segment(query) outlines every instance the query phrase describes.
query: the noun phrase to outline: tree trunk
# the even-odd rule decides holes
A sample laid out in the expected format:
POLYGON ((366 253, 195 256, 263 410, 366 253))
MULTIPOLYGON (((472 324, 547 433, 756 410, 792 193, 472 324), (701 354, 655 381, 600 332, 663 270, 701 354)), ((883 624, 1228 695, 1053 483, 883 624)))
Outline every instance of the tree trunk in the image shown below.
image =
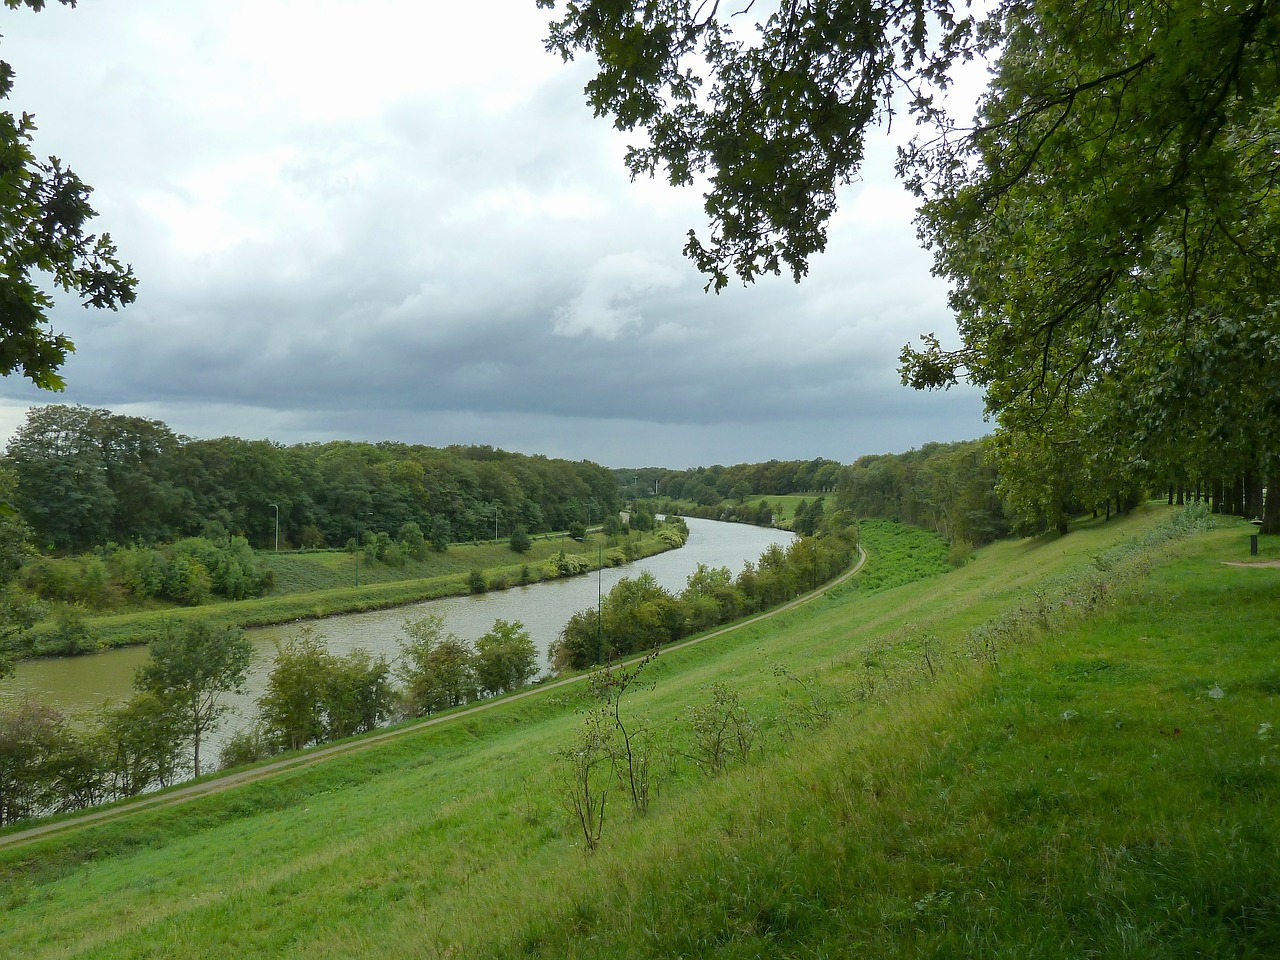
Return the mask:
POLYGON ((1280 470, 1275 470, 1270 474, 1266 487, 1265 500, 1261 532, 1265 534, 1280 534, 1280 470))
POLYGON ((1260 517, 1262 512, 1263 486, 1261 478, 1257 475, 1246 475, 1245 482, 1245 517, 1251 519, 1260 517))

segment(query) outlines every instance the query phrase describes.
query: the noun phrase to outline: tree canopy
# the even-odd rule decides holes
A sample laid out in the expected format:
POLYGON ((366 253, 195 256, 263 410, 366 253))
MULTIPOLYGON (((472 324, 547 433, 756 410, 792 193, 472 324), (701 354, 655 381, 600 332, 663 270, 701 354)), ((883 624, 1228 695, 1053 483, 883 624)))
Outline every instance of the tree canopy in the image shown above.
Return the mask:
MULTIPOLYGON (((762 18, 753 3, 723 5, 716 0, 585 0, 565 3, 563 18, 551 24, 547 47, 567 59, 584 52, 595 56, 600 72, 586 87, 587 99, 598 115, 611 115, 618 130, 644 132, 648 141, 631 147, 625 158, 633 176, 664 174, 673 184, 688 185, 706 177, 705 209, 712 225, 706 243, 691 229, 685 251, 718 291, 728 284, 731 271, 746 281, 786 269, 797 281, 807 273, 809 257, 825 249, 827 224, 837 207, 837 188, 853 179, 862 161, 867 128, 892 115, 898 88, 945 83, 949 64, 967 48, 972 20, 956 16, 949 0, 902 0, 889 4, 867 0, 809 0, 772 4, 773 12, 762 18)), ((537 0, 539 7, 556 9, 556 0, 537 0)), ((928 103, 922 90, 917 106, 928 103)))
POLYGON ((626 157, 633 175, 662 173, 675 185, 705 179, 710 241, 691 231, 685 251, 719 291, 733 273, 745 281, 787 269, 798 282, 807 271, 808 258, 823 249, 839 186, 857 175, 868 128, 905 108, 921 122, 916 137, 900 154, 899 173, 921 200, 918 230, 935 255, 935 272, 950 281, 960 346, 931 334, 902 353, 904 383, 919 388, 947 387, 965 378, 983 387, 1009 449, 1077 466, 1082 487, 1114 486, 1126 474, 1181 481, 1192 475, 1243 476, 1259 471, 1280 488, 1280 345, 1277 200, 1280 176, 1280 0, 1204 3, 1176 0, 1118 5, 1096 0, 998 0, 980 13, 948 0, 788 0, 767 6, 683 0, 588 0, 566 4, 547 45, 563 56, 594 53, 600 70, 586 88, 589 103, 621 129, 646 136, 626 157), (941 96, 959 63, 977 57, 991 64, 991 78, 972 121, 948 116, 941 96))
MULTIPOLYGON (((0 377, 20 371, 40 388, 61 389, 64 384, 58 372, 74 346, 70 339, 54 330, 48 315, 55 302, 37 283, 32 274, 51 280, 55 286, 80 298, 83 306, 116 309, 133 301, 136 281, 130 266, 121 264, 109 234, 88 233, 88 224, 97 214, 88 201, 93 190, 56 156, 40 160, 33 150, 34 116, 0 110, 0 377)), ((14 72, 9 63, 0 59, 0 100, 8 100, 14 85, 14 72)), ((4 0, 9 9, 26 7, 39 12, 46 0, 4 0)), ((74 8, 76 0, 58 0, 74 8)))

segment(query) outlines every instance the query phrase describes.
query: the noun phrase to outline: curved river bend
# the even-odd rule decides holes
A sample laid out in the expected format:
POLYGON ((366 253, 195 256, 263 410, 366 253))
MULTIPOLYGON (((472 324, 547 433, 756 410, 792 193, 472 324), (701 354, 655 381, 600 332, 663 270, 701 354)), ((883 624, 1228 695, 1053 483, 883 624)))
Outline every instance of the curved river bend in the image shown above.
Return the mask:
MULTIPOLYGON (((599 592, 606 594, 622 577, 635 577, 644 569, 652 573, 662 587, 674 593, 681 591, 698 564, 729 568, 735 575, 773 544, 786 546, 794 536, 782 530, 688 518, 690 537, 684 547, 616 568, 569 579, 544 582, 478 596, 447 598, 376 612, 335 616, 310 622, 334 652, 343 653, 359 647, 394 662, 403 638, 403 622, 437 612, 445 617, 445 630, 472 641, 488 631, 497 619, 523 622, 541 653, 546 667, 546 651, 574 612, 595 607, 599 592)), ((0 683, 0 701, 28 696, 70 712, 94 708, 109 700, 123 701, 131 695, 134 672, 147 659, 146 647, 133 647, 73 658, 32 661, 19 664, 15 676, 0 683)), ((229 697, 234 712, 210 740, 216 744, 251 721, 274 659, 276 640, 295 634, 300 625, 292 624, 246 631, 255 645, 255 660, 243 693, 229 697)))

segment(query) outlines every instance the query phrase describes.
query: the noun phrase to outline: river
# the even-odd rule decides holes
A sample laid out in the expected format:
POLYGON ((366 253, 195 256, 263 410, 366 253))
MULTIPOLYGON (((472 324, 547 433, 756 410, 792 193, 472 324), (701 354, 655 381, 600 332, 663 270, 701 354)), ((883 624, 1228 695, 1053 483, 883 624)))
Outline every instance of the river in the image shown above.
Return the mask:
MULTIPOLYGON (((747 525, 688 519, 690 536, 684 547, 598 573, 474 596, 447 598, 382 611, 334 616, 310 623, 339 654, 359 647, 394 662, 403 637, 404 620, 439 612, 445 619, 445 630, 471 641, 490 630, 495 620, 520 621, 530 633, 543 658, 545 671, 547 650, 574 612, 595 607, 600 592, 606 594, 623 576, 632 577, 647 569, 666 590, 680 592, 699 563, 712 567, 727 567, 735 574, 775 543, 786 547, 792 533, 747 525)), ((133 675, 147 657, 146 647, 131 647, 78 657, 30 661, 19 664, 14 677, 0 682, 0 702, 28 696, 71 713, 96 708, 108 700, 123 701, 131 695, 133 675)), ((251 721, 274 659, 276 641, 298 631, 298 624, 248 630, 255 647, 255 661, 243 691, 228 698, 234 712, 210 740, 216 744, 251 721)))

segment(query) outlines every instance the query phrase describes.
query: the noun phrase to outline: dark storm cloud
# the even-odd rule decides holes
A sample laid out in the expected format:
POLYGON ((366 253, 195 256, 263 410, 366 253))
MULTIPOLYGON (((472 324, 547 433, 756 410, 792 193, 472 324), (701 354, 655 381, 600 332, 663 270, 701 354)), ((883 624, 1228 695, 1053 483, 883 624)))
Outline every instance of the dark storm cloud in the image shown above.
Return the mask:
POLYGON ((620 160, 626 141, 582 104, 587 65, 561 65, 541 49, 541 18, 529 0, 489 1, 446 14, 404 2, 320 3, 298 24, 283 4, 100 0, 95 4, 6 20, 4 51, 19 70, 14 102, 40 116, 39 150, 65 154, 96 188, 95 205, 142 280, 137 304, 118 315, 92 315, 63 306, 57 320, 77 343, 65 396, 42 395, 11 379, 0 384, 10 427, 28 402, 81 402, 156 417, 191 435, 267 436, 285 442, 345 437, 436 443, 473 442, 619 464, 684 464, 824 456, 840 459, 984 433, 978 395, 920 396, 901 388, 895 368, 899 349, 923 331, 951 332, 944 291, 928 274, 928 257, 916 248, 909 204, 888 177, 891 144, 874 153, 867 183, 850 188, 825 253, 801 286, 780 278, 710 296, 679 252, 687 228, 704 223, 698 195, 627 179, 620 160), (480 19, 492 35, 482 48, 459 39, 480 19))

